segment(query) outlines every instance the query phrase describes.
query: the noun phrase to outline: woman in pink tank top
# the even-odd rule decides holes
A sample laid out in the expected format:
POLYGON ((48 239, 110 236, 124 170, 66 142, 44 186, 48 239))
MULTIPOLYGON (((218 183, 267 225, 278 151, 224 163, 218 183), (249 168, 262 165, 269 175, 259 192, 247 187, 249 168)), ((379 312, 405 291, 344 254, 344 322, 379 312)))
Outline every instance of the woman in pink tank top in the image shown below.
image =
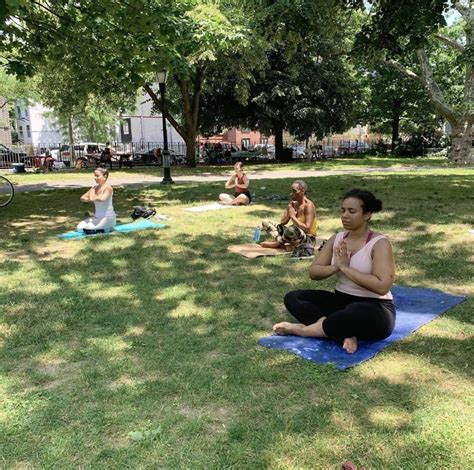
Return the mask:
POLYGON ((373 213, 379 212, 382 208, 382 202, 369 191, 354 189, 345 194, 341 206, 341 219, 344 230, 331 237, 309 269, 310 279, 321 280, 336 274, 337 280, 335 292, 319 290, 300 290, 289 292, 285 297, 285 305, 289 311, 300 323, 281 322, 274 325, 273 329, 275 333, 283 335, 287 334, 312 337, 328 337, 341 341, 344 349, 349 353, 355 353, 358 339, 369 340, 379 340, 388 337, 393 330, 395 323, 395 308, 390 290, 393 284, 395 275, 395 263, 391 244, 385 236, 370 230, 369 223, 373 213))

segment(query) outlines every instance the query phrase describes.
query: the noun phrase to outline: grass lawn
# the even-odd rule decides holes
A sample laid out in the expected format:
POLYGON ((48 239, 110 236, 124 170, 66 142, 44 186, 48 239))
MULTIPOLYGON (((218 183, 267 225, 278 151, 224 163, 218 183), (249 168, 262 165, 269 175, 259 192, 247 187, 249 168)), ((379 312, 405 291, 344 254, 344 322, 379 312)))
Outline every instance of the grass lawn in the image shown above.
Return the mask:
MULTIPOLYGON (((443 171, 331 176, 307 179, 311 198, 316 202, 321 236, 339 231, 339 197, 352 186, 371 189, 385 202, 385 210, 374 217, 372 227, 391 236, 397 259, 397 282, 402 285, 431 287, 470 297, 464 302, 364 364, 344 372, 257 345, 258 338, 269 333, 274 322, 289 318, 281 302, 285 293, 293 288, 333 288, 334 279, 314 283, 307 278, 308 262, 280 257, 248 260, 226 251, 228 244, 250 241, 255 227, 262 218, 278 218, 286 203, 260 200, 249 207, 197 214, 180 210, 191 203, 214 201, 223 184, 201 183, 139 189, 117 188, 114 202, 121 222, 127 222, 133 204, 151 205, 170 217, 167 229, 63 241, 54 235, 72 229, 90 207, 79 202, 80 189, 17 194, 11 207, 0 209, 1 309, 0 337, 1 347, 0 468, 335 469, 347 458, 370 469, 469 469, 474 455, 472 382, 473 242, 473 171, 447 168, 443 171)), ((251 183, 258 194, 288 194, 291 180, 264 180, 251 183)))
MULTIPOLYGON (((314 161, 308 162, 303 160, 290 163, 263 163, 246 165, 246 171, 271 171, 294 170, 342 170, 355 169, 363 167, 392 168, 411 168, 434 167, 442 169, 453 167, 446 158, 435 157, 411 158, 367 157, 355 157, 351 158, 339 158, 321 161, 314 161)), ((77 172, 72 169, 57 172, 45 173, 7 174, 8 178, 15 184, 30 184, 69 180, 75 181, 80 180, 90 180, 94 168, 77 172)), ((206 166, 200 165, 194 169, 184 166, 175 166, 171 167, 172 176, 207 175, 228 175, 231 165, 224 165, 206 166)), ((120 170, 114 168, 112 172, 115 177, 122 178, 131 175, 138 177, 144 175, 163 176, 163 171, 162 167, 147 166, 120 170)))

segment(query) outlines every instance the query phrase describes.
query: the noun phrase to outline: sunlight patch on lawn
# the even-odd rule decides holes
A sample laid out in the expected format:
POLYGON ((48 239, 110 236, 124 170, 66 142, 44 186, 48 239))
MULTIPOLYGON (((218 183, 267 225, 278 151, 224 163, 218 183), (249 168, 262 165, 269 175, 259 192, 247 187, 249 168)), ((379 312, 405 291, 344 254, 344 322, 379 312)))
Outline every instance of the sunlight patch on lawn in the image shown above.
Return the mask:
POLYGON ((129 327, 124 334, 126 336, 130 336, 135 337, 142 336, 145 332, 145 327, 141 326, 132 326, 134 327, 129 327))
POLYGON ((190 296, 196 292, 196 289, 192 286, 182 283, 183 284, 178 284, 168 288, 162 289, 154 298, 161 301, 168 300, 179 300, 190 296))
MULTIPOLYGON (((363 367, 359 369, 361 377, 378 381, 382 379, 388 384, 401 386, 416 390, 416 399, 420 407, 425 400, 433 405, 437 394, 439 396, 439 403, 443 402, 450 403, 450 408, 458 400, 466 399, 465 390, 471 386, 471 381, 441 365, 435 365, 431 363, 429 357, 414 356, 406 353, 393 352, 380 361, 372 361, 369 367, 363 367)), ((427 345, 427 355, 430 349, 427 345)))
POLYGON ((96 338, 90 338, 86 340, 89 344, 93 346, 97 349, 102 352, 108 353, 112 353, 123 352, 131 349, 131 345, 119 336, 113 335, 108 337, 96 338))
POLYGON ((214 327, 211 325, 198 325, 194 327, 191 330, 194 334, 203 336, 208 335, 214 330, 214 327))
POLYGON ((109 236, 106 240, 104 236, 100 239, 101 243, 91 247, 90 250, 100 253, 108 252, 109 253, 114 253, 115 257, 119 251, 124 251, 129 248, 135 246, 135 241, 133 237, 127 237, 123 236, 116 232, 109 236))
POLYGON ((139 305, 139 300, 135 297, 137 297, 136 289, 131 285, 107 286, 104 284, 99 284, 95 283, 90 285, 86 289, 86 295, 91 299, 113 300, 118 299, 127 299, 134 300, 137 305, 139 305))
POLYGON ((75 286, 80 285, 82 284, 84 275, 80 274, 80 270, 75 272, 66 274, 61 276, 60 279, 65 282, 69 284, 75 286))
POLYGON ((4 341, 9 337, 15 334, 18 329, 16 325, 10 325, 6 323, 0 323, 0 345, 4 346, 3 345, 4 341))
POLYGON ((382 406, 376 406, 368 410, 368 418, 373 424, 387 431, 388 429, 393 430, 402 428, 410 423, 410 417, 409 413, 399 408, 397 408, 385 404, 382 406))
POLYGON ((128 267, 129 263, 126 259, 116 258, 114 258, 110 261, 114 268, 121 269, 125 269, 128 267))
POLYGON ((192 300, 187 299, 179 302, 178 306, 169 312, 168 316, 172 318, 187 317, 209 317, 213 310, 195 304, 192 300))
POLYGON ((61 291, 62 287, 56 283, 46 282, 40 279, 29 278, 27 282, 21 286, 17 286, 17 288, 20 287, 20 290, 28 294, 41 296, 46 293, 51 294, 55 292, 61 291))

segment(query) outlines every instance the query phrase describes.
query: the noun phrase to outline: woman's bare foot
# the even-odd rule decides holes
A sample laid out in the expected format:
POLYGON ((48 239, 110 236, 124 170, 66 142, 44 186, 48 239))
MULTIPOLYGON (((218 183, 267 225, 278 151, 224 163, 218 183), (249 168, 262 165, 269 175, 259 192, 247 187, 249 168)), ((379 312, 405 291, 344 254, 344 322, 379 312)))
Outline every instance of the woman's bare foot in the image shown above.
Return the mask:
POLYGON ((344 339, 343 344, 343 349, 345 349, 347 353, 351 354, 357 351, 357 339, 354 335, 353 337, 349 337, 344 339))
POLYGON ((302 325, 286 322, 281 322, 274 325, 273 326, 273 331, 278 335, 296 335, 300 334, 299 330, 302 325))

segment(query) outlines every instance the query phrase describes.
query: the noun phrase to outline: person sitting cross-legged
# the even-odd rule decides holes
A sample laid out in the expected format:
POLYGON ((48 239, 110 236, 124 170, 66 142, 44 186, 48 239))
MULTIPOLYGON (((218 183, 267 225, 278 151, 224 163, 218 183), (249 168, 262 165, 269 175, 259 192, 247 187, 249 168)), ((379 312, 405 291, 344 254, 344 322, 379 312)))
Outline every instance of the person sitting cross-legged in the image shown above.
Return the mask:
POLYGON ((82 221, 77 225, 77 230, 87 233, 98 233, 106 231, 111 231, 116 224, 116 215, 113 206, 113 188, 107 182, 109 173, 107 169, 98 167, 94 172, 94 176, 96 184, 80 197, 81 202, 92 202, 95 206, 95 216, 82 221))
POLYGON ((219 196, 219 203, 225 205, 248 205, 251 201, 251 196, 249 190, 249 179, 243 170, 243 162, 236 162, 234 165, 234 171, 225 184, 225 189, 235 188, 235 192, 233 196, 226 193, 221 193, 219 196))
POLYGON ((265 248, 277 248, 284 247, 289 251, 293 251, 296 258, 297 257, 313 256, 314 252, 314 245, 316 240, 317 222, 315 204, 306 196, 307 190, 307 184, 301 180, 296 180, 291 187, 291 199, 281 218, 280 225, 266 220, 262 222, 262 230, 268 234, 272 239, 271 241, 263 241, 260 245, 265 248), (290 221, 292 225, 286 226, 290 221))
POLYGON ((284 300, 286 308, 300 323, 281 322, 274 325, 273 330, 276 334, 331 338, 340 341, 344 349, 349 353, 356 352, 359 339, 368 340, 380 340, 388 337, 394 329, 396 312, 391 291, 395 275, 395 263, 391 244, 387 237, 370 229, 369 224, 372 214, 381 210, 382 202, 369 191, 354 189, 345 194, 341 206, 341 219, 344 230, 331 237, 325 245, 317 259, 310 266, 309 275, 312 280, 322 280, 336 274, 337 278, 335 293, 322 290, 298 290, 287 293, 284 300))

